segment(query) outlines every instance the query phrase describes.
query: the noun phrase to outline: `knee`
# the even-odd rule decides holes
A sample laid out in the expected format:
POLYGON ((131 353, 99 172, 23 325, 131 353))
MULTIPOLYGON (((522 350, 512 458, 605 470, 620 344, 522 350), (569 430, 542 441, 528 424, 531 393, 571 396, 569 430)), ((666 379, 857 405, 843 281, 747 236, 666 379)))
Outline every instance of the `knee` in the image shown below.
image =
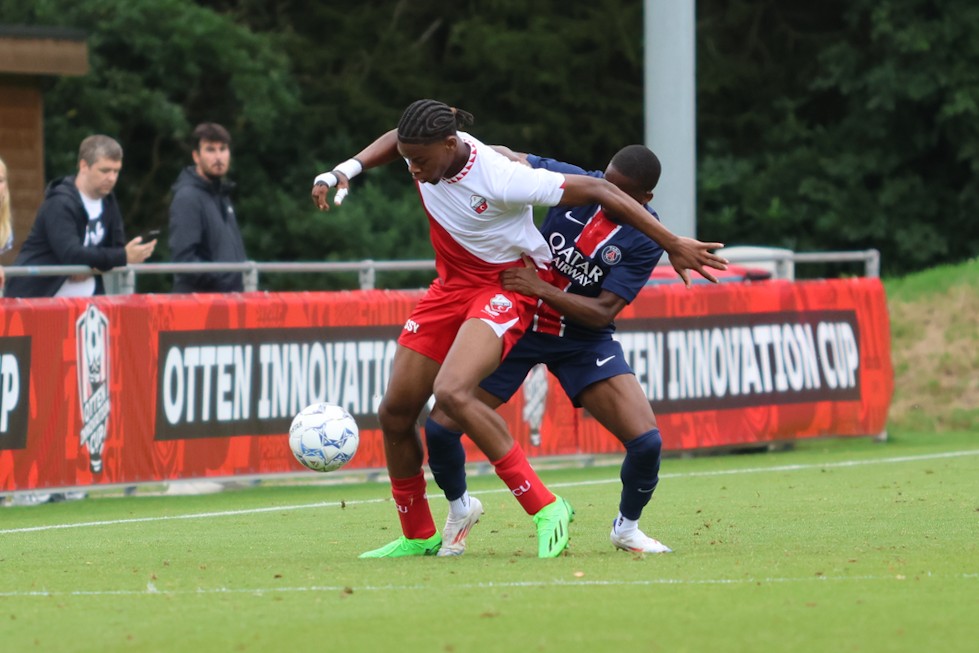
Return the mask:
POLYGON ((413 411, 411 406, 396 400, 392 400, 386 395, 382 400, 378 410, 378 417, 381 428, 384 433, 398 433, 407 430, 413 430, 416 421, 420 412, 420 408, 413 411))
POLYGON ((629 455, 633 456, 635 459, 648 462, 658 462, 661 456, 662 448, 662 438, 659 429, 653 429, 630 441, 625 446, 629 455))
POLYGON ((458 421, 458 417, 464 409, 468 402, 472 400, 473 396, 471 392, 467 392, 463 386, 449 382, 444 382, 440 383, 437 381, 434 388, 434 393, 436 404, 454 421, 458 421))

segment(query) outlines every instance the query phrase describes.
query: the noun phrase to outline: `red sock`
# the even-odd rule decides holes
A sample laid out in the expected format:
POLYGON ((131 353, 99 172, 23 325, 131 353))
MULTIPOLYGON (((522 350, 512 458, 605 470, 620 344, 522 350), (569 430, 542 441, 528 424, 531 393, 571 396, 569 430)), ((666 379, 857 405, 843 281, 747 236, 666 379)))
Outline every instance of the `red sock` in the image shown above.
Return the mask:
POLYGON ((399 514, 403 534, 410 539, 426 539, 436 534, 436 527, 430 509, 426 493, 426 482, 423 472, 413 477, 402 479, 391 478, 392 492, 399 514))
POLYGON ((517 499, 526 512, 530 515, 534 515, 543 507, 555 501, 556 497, 545 486, 529 463, 519 443, 514 443, 513 448, 502 458, 496 461, 492 461, 497 475, 501 478, 517 499))

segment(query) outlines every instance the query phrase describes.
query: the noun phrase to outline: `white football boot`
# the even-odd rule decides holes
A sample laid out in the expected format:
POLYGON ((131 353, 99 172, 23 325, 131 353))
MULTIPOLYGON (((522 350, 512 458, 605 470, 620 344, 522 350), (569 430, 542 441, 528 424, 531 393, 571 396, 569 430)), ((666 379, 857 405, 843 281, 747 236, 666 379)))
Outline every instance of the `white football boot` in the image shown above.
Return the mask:
POLYGON ((650 537, 645 534, 638 528, 630 532, 620 534, 616 532, 615 525, 615 521, 613 521, 613 526, 610 535, 610 540, 616 548, 627 551, 641 553, 671 553, 671 549, 657 540, 650 537))
POLYGON ((465 552, 466 544, 466 538, 472 527, 478 522, 484 511, 481 502, 474 497, 470 497, 470 510, 464 517, 454 517, 450 511, 442 532, 442 545, 438 552, 437 556, 459 556, 465 552))

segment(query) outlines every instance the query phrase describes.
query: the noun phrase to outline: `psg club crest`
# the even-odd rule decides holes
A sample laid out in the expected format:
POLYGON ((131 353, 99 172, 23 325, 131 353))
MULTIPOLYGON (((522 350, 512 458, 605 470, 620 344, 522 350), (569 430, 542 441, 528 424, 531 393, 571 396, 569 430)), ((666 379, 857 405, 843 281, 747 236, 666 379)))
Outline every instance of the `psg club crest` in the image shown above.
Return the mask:
POLYGON ((470 206, 477 214, 481 214, 486 211, 488 207, 488 203, 486 199, 480 196, 476 195, 472 195, 470 201, 470 206))
POLYGON ((80 446, 88 448, 90 463, 90 468, 93 473, 101 473, 103 467, 102 460, 102 452, 107 433, 107 426, 110 410, 109 389, 108 385, 110 365, 109 354, 109 323, 107 317, 93 305, 90 305, 83 315, 76 321, 77 367, 77 380, 82 421, 82 428, 80 434, 80 446))
POLYGON ((622 258, 621 250, 616 245, 609 245, 602 250, 601 257, 604 263, 611 266, 618 264, 622 258))

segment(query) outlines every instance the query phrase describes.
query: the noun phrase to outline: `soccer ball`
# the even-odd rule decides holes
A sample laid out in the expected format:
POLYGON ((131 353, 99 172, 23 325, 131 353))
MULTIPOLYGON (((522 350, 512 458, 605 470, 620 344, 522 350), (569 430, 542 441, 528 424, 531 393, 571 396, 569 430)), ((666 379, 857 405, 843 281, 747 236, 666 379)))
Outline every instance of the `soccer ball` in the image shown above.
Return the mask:
POLYGON ((351 460, 357 450, 359 443, 359 430, 355 421, 346 409, 330 403, 317 403, 307 407, 297 414, 292 422, 289 433, 289 445, 296 459, 306 467, 315 471, 326 472, 337 470, 351 460))

